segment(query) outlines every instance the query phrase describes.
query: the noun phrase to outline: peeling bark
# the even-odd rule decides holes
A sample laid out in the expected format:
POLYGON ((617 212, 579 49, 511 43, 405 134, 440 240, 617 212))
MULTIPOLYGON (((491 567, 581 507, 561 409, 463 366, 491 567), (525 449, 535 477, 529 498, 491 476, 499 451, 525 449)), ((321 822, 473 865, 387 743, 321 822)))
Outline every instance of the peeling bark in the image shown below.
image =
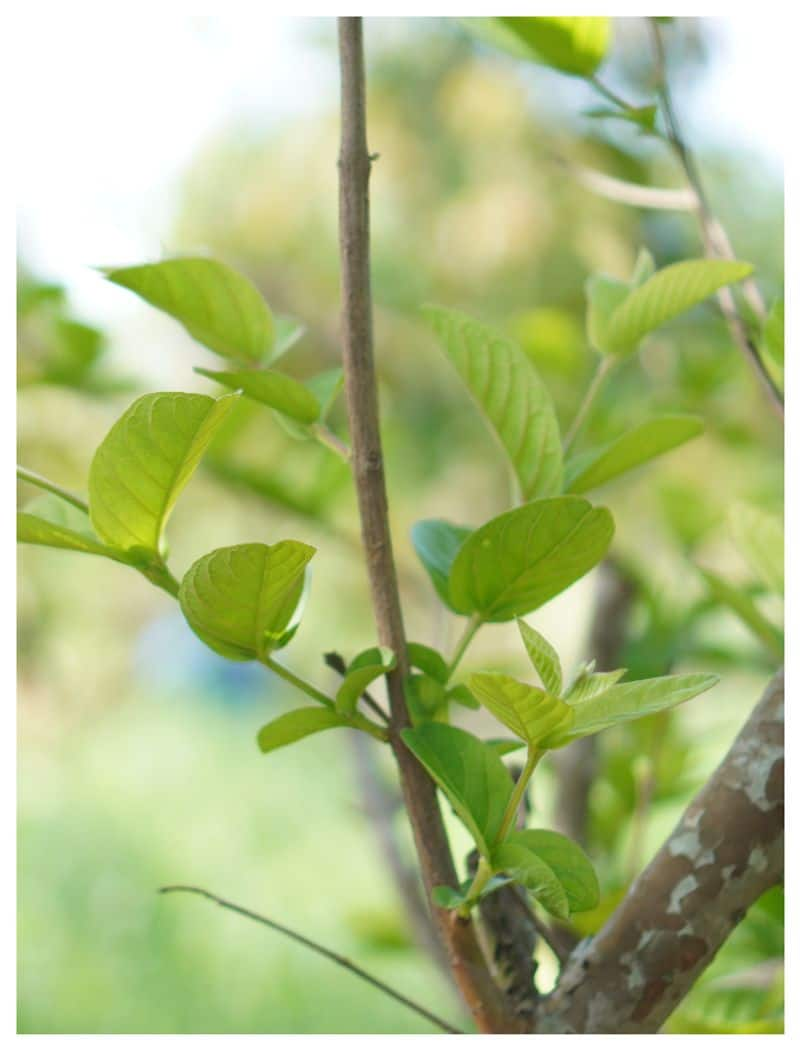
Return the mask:
POLYGON ((758 897, 783 878, 784 862, 783 713, 784 687, 782 670, 776 675, 715 773, 689 806, 676 828, 598 935, 581 943, 572 955, 555 992, 541 1006, 537 1027, 538 1032, 623 1034, 657 1032, 758 897))

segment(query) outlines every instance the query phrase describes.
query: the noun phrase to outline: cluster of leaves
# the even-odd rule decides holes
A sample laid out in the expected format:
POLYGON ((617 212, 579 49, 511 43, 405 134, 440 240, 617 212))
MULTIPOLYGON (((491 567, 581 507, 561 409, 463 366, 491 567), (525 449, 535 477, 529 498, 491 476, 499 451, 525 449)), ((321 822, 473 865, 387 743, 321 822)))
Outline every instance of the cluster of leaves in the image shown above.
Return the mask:
MULTIPOLYGON (((585 667, 565 690, 558 656, 544 639, 519 618, 533 612, 591 570, 605 556, 613 535, 612 515, 579 495, 690 439, 703 429, 698 418, 674 416, 647 421, 605 447, 567 459, 553 402, 532 361, 513 343, 461 314, 430 307, 425 313, 452 364, 486 416, 511 463, 523 503, 473 530, 441 521, 421 521, 413 530, 413 542, 442 602, 469 622, 463 646, 451 661, 421 642, 410 645, 407 690, 414 723, 404 740, 434 777, 472 834, 483 860, 476 882, 459 893, 440 891, 440 902, 465 911, 504 880, 517 880, 558 917, 595 906, 598 886, 590 864, 578 846, 552 831, 512 830, 521 795, 542 753, 582 736, 681 703, 714 684, 713 675, 686 675, 619 684, 623 671, 597 675, 585 667), (471 675, 468 683, 450 683, 461 654, 480 625, 518 619, 522 638, 544 689, 490 671, 471 675), (483 741, 447 723, 449 702, 485 706, 528 748, 526 770, 516 787, 500 756, 518 745, 513 741, 483 741)), ((178 583, 168 568, 165 525, 178 497, 234 405, 243 397, 276 411, 297 436, 332 442, 324 419, 342 383, 339 370, 302 383, 271 367, 300 334, 297 323, 276 321, 255 287, 238 273, 212 259, 187 258, 106 271, 107 277, 178 320, 199 343, 233 363, 232 371, 196 370, 235 391, 216 399, 202 394, 158 393, 141 396, 120 418, 97 449, 89 471, 88 504, 46 481, 47 495, 19 515, 20 540, 101 555, 131 566, 178 599, 189 626, 208 646, 231 660, 259 660, 308 694, 317 705, 289 711, 260 730, 258 743, 265 753, 331 727, 357 728, 385 740, 386 730, 357 709, 369 683, 395 668, 395 653, 369 648, 350 662, 336 697, 328 697, 272 660, 272 654, 290 642, 299 623, 313 548, 297 541, 240 544, 213 551, 196 560, 178 583)), ((644 255, 631 291, 598 301, 589 287, 589 337, 600 323, 606 335, 592 340, 600 351, 629 353, 649 332, 749 269, 696 261, 654 274, 644 255), (612 299, 611 313, 596 320, 612 299)))

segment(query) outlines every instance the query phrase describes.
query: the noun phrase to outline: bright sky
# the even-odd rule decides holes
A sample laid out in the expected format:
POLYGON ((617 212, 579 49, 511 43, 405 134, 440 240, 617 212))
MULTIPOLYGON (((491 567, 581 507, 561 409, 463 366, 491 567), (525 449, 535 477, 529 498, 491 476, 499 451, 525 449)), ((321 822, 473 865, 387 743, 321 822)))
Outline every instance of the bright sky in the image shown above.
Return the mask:
MULTIPOLYGON (((20 86, 15 102, 18 115, 18 221, 21 253, 41 274, 66 282, 89 319, 108 321, 116 306, 100 291, 103 287, 87 266, 149 259, 163 254, 169 223, 170 190, 199 147, 232 117, 253 116, 263 123, 328 104, 337 91, 333 51, 319 46, 319 39, 333 40, 333 21, 237 15, 231 18, 212 16, 136 17, 134 6, 103 16, 76 15, 67 8, 48 11, 46 32, 39 17, 20 17, 16 45, 20 68, 36 71, 20 86)), ((761 153, 770 167, 783 164, 786 89, 780 63, 774 60, 772 20, 738 16, 718 23, 722 39, 716 62, 697 88, 691 124, 707 142, 746 144, 761 153)), ((382 30, 373 23, 368 33, 382 30)))

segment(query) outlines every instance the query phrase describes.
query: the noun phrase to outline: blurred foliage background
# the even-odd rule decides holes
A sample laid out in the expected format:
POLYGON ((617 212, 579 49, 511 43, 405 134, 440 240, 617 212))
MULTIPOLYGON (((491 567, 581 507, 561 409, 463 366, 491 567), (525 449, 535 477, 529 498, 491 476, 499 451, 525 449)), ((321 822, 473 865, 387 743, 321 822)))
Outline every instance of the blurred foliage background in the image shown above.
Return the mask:
MULTIPOLYGON (((347 733, 328 734, 264 759, 253 740, 265 717, 295 703, 283 684, 260 668, 228 664, 198 643, 169 599, 120 565, 63 552, 24 548, 19 583, 19 1030, 27 1032, 427 1032, 420 1019, 333 966, 268 932, 194 899, 160 898, 154 891, 165 882, 196 882, 310 934, 455 1020, 460 1009, 447 980, 415 943, 369 822, 347 733)), ((441 516, 475 526, 507 507, 509 480, 501 457, 417 315, 425 301, 459 308, 514 335, 550 383, 563 424, 570 421, 593 368, 584 333, 584 281, 596 269, 627 279, 640 246, 648 245, 659 266, 702 251, 691 216, 631 209, 592 195, 574 181, 562 160, 649 185, 679 186, 681 177, 662 145, 628 127, 582 116, 591 100, 574 82, 489 50, 455 20, 424 19, 369 25, 370 145, 379 154, 372 180, 376 334, 392 517, 410 638, 448 647, 458 627, 442 613, 410 547, 409 529, 417 518, 441 516)), ((599 444, 656 410, 696 411, 706 419, 706 435, 598 494, 617 519, 615 554, 638 585, 624 663, 637 675, 710 668, 724 675, 714 691, 668 717, 604 734, 592 806, 590 849, 605 891, 599 914, 583 917, 585 933, 602 920, 727 748, 770 673, 770 659, 728 612, 704 608, 699 563, 746 585, 750 576, 726 532, 726 509, 737 498, 779 511, 782 504, 782 431, 713 306, 708 304, 656 336, 609 384, 582 440, 599 444)), ((253 277, 276 312, 302 319, 308 332, 285 361, 300 379, 335 363, 338 355, 337 109, 334 91, 317 111, 281 125, 244 116, 211 136, 169 193, 162 241, 173 252, 211 252, 253 277)), ((292 438, 269 411, 243 403, 175 510, 170 533, 176 572, 213 547, 249 540, 301 539, 319 546, 309 610, 285 659, 322 686, 333 684, 320 655, 333 647, 349 657, 374 639, 351 485, 345 469, 326 449, 292 438)), ((93 450, 117 415, 141 392, 159 389, 212 390, 191 368, 209 359, 174 323, 138 303, 130 306, 125 332, 103 331, 77 309, 56 275, 32 272, 20 230, 19 323, 19 461, 81 492, 93 450)), ((773 891, 755 907, 670 1024, 672 1032, 781 1030, 782 892, 773 891)), ((697 142, 711 197, 739 257, 753 262, 768 301, 781 291, 783 201, 780 174, 750 163, 745 132, 736 150, 710 151, 697 142)), ((533 618, 573 668, 585 656, 596 579, 590 575, 533 618)), ((714 58, 718 26, 706 20, 682 20, 670 27, 670 69, 680 101, 714 58)), ((653 83, 642 23, 617 19, 610 70, 621 89, 645 100, 653 83)), ((512 625, 484 630, 463 666, 525 667, 512 625)), ((554 770, 545 766, 534 800, 538 820, 554 821, 558 802, 554 770)), ((304 19, 307 46, 333 54, 332 25, 304 19)), ((468 713, 466 726, 491 732, 489 715, 468 713)), ((410 860, 409 833, 399 812, 394 830, 410 860)), ((542 948, 540 975, 553 979, 553 962, 542 948)), ((466 837, 453 825, 457 853, 465 853, 466 837)), ((97 295, 125 296, 107 285, 97 295)))

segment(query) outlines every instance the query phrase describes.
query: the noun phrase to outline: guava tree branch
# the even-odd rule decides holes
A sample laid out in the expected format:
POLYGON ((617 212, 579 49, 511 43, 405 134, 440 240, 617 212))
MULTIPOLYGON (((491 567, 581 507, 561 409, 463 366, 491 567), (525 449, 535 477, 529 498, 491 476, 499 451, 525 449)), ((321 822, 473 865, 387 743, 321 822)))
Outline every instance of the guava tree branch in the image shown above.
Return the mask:
POLYGON ((657 1032, 761 893, 783 880, 784 862, 783 712, 784 686, 782 670, 775 676, 715 773, 687 808, 679 823, 598 935, 575 949, 555 991, 540 1009, 537 1031, 564 1033, 644 1033, 657 1032))
MULTIPOLYGON (((379 422, 373 345, 369 247, 369 206, 368 189, 371 161, 367 146, 364 60, 361 17, 339 18, 339 45, 341 80, 340 223, 343 358, 354 477, 361 522, 362 539, 379 641, 392 649, 397 657, 397 668, 387 676, 391 717, 390 740, 398 766, 405 806, 410 821, 428 896, 435 885, 457 886, 456 873, 432 781, 403 743, 399 731, 410 725, 403 684, 408 668, 406 644, 390 531, 379 422)), ((492 980, 471 922, 457 918, 454 913, 434 908, 437 925, 447 950, 454 977, 480 1030, 502 1032, 512 1023, 502 994, 492 980)))

